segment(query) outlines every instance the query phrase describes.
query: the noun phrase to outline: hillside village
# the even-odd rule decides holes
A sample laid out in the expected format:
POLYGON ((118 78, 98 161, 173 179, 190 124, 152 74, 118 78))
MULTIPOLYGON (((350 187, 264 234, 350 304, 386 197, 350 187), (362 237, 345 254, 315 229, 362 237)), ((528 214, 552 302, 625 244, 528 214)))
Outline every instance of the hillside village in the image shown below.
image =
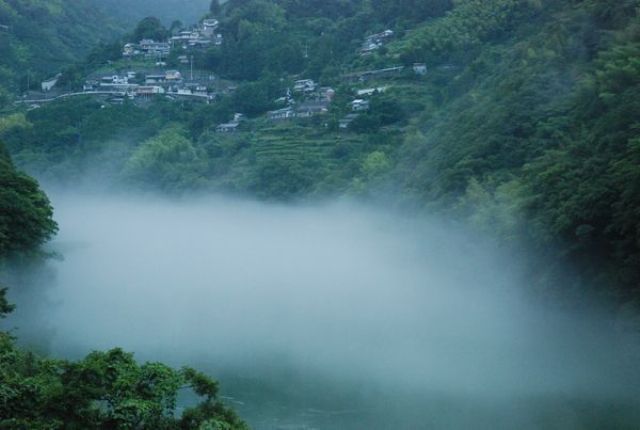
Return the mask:
MULTIPOLYGON (((232 95, 239 83, 221 79, 213 73, 201 70, 194 62, 194 55, 212 47, 222 47, 225 38, 219 30, 220 22, 214 18, 206 18, 193 27, 176 31, 166 40, 143 39, 123 44, 121 60, 107 71, 90 73, 85 79, 81 91, 61 92, 56 86, 61 74, 51 77, 41 83, 41 93, 24 96, 16 102, 28 105, 31 110, 51 101, 70 97, 89 96, 96 97, 108 104, 123 104, 127 100, 140 104, 152 102, 157 97, 173 101, 187 102, 214 103, 222 97, 232 95)), ((265 112, 264 117, 272 122, 277 122, 306 119, 327 114, 332 107, 336 92, 331 86, 321 86, 311 78, 297 77, 282 96, 272 101, 276 109, 265 112)), ((353 89, 354 97, 338 110, 345 111, 338 123, 339 129, 346 130, 363 113, 370 110, 370 97, 387 92, 389 85, 367 87, 368 82, 379 82, 404 76, 407 72, 404 65, 345 73, 340 76, 340 81, 353 89)), ((359 56, 369 56, 386 45, 395 35, 391 29, 365 37, 358 52, 359 56)), ((220 133, 233 133, 241 129, 240 123, 247 118, 244 113, 237 112, 229 122, 218 124, 214 129, 220 133)), ((423 63, 415 63, 410 75, 418 78, 427 74, 427 66, 423 63)))

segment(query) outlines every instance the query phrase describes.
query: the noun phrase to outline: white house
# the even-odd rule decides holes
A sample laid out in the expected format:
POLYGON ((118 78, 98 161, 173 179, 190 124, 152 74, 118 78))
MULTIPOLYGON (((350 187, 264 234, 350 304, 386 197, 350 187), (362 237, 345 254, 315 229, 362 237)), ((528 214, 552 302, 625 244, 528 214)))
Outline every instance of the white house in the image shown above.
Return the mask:
POLYGON ((163 88, 159 86, 139 86, 136 90, 136 95, 141 96, 148 96, 160 94, 164 94, 165 92, 163 88))
POLYGON ((313 80, 309 79, 305 79, 301 80, 295 81, 294 86, 294 92, 299 92, 297 93, 306 92, 304 93, 316 91, 315 90, 316 88, 316 84, 313 80))
POLYGON ((140 41, 140 49, 145 52, 145 56, 149 57, 160 56, 160 57, 169 56, 171 48, 169 43, 163 42, 157 42, 151 39, 144 39, 140 41))
POLYGON ((216 131, 216 132, 221 133, 233 133, 237 131, 239 124, 240 123, 234 122, 230 122, 232 123, 221 124, 217 126, 216 131))
POLYGON ((358 90, 357 90, 356 94, 360 97, 372 96, 373 95, 377 92, 378 93, 383 93, 387 90, 388 86, 381 86, 383 87, 369 88, 358 90))
POLYGON ((321 100, 317 101, 307 101, 296 107, 295 111, 297 118, 306 118, 327 113, 328 112, 329 102, 326 100, 321 100))
POLYGON ((291 107, 287 107, 285 108, 268 112, 268 118, 273 121, 290 119, 295 117, 295 113, 291 107))
POLYGON ((134 56, 136 52, 136 50, 135 45, 131 43, 128 43, 124 45, 123 52, 123 56, 127 57, 128 56, 134 56))
POLYGON ((168 81, 177 81, 182 79, 182 76, 180 72, 176 70, 169 70, 165 72, 165 79, 168 81))
POLYGON ((216 19, 205 19, 202 23, 203 33, 208 37, 212 37, 217 29, 219 25, 219 21, 216 19))
POLYGON ((351 102, 351 105, 352 111, 356 112, 365 111, 369 110, 370 106, 370 102, 366 100, 360 99, 356 99, 351 102))
POLYGON ((418 75, 426 75, 427 73, 427 67, 425 63, 414 63, 413 68, 414 72, 418 75))
POLYGON ((51 90, 57 83, 59 79, 62 75, 61 74, 57 74, 57 75, 44 81, 41 83, 41 87, 43 92, 47 92, 51 90))

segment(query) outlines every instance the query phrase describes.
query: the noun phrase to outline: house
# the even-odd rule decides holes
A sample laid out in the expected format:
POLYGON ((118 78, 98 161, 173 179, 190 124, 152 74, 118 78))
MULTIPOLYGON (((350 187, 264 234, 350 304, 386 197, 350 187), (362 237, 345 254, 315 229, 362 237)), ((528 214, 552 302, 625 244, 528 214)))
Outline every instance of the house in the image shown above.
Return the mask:
POLYGON ((87 92, 90 91, 94 91, 99 87, 100 83, 96 80, 86 80, 83 86, 83 91, 87 92))
POLYGON ((368 55, 379 49, 379 45, 375 43, 364 43, 360 51, 361 55, 368 55))
POLYGON ((62 76, 59 72, 59 74, 42 82, 41 83, 41 88, 43 92, 47 92, 51 90, 57 83, 59 79, 62 76))
POLYGON ((165 80, 168 81, 177 81, 182 80, 182 76, 180 72, 176 70, 169 70, 165 72, 165 80))
POLYGON ((123 85, 128 84, 128 77, 124 76, 113 75, 111 76, 106 76, 102 78, 102 83, 105 84, 114 84, 123 85))
POLYGON ((325 100, 320 100, 318 101, 307 101, 301 104, 295 108, 295 114, 297 118, 308 118, 313 116, 320 115, 327 113, 328 111, 329 102, 325 100))
POLYGON ((360 51, 362 55, 367 55, 378 49, 383 46, 386 41, 394 35, 394 32, 389 29, 383 32, 367 36, 364 42, 360 51))
POLYGON ((178 61, 182 64, 189 64, 189 59, 187 55, 181 55, 177 57, 178 61))
POLYGON ((219 21, 216 19, 205 19, 202 23, 202 28, 203 34, 207 36, 208 37, 212 37, 219 26, 219 21))
POLYGON ((360 99, 356 99, 351 102, 351 105, 352 111, 357 112, 365 111, 369 110, 370 106, 370 102, 367 100, 360 99))
POLYGON ((143 51, 146 57, 164 57, 169 55, 171 48, 169 43, 163 42, 157 42, 151 39, 142 39, 139 44, 140 50, 143 51))
POLYGON ((273 121, 283 120, 290 119, 295 117, 295 113, 293 109, 291 107, 288 107, 277 110, 268 112, 268 118, 273 121))
POLYGON ((165 93, 165 91, 162 87, 158 86, 140 86, 136 89, 135 93, 137 96, 141 96, 145 97, 154 95, 163 94, 165 93))
POLYGON ((207 95, 208 93, 208 89, 206 86, 202 85, 197 85, 193 91, 194 94, 203 95, 207 95))
POLYGON ((383 93, 387 90, 388 86, 382 86, 384 87, 369 88, 358 90, 357 90, 356 94, 360 97, 366 97, 374 95, 376 92, 379 93, 383 93))
POLYGON ((333 88, 329 87, 322 87, 318 89, 318 95, 319 99, 328 101, 328 102, 332 101, 335 95, 335 91, 333 88))
POLYGON ((232 133, 236 132, 239 126, 239 123, 235 122, 229 122, 231 123, 221 124, 217 126, 216 131, 218 133, 232 133))
POLYGON ((413 68, 413 70, 415 74, 423 76, 427 74, 427 67, 425 63, 414 63, 413 68))
POLYGON ((195 36, 193 31, 185 30, 172 37, 171 36, 171 41, 174 42, 187 42, 193 38, 197 38, 197 33, 195 36))
POLYGON ((135 45, 131 43, 128 43, 124 45, 123 50, 123 56, 128 57, 130 57, 136 55, 136 50, 135 45))
POLYGON ((145 85, 150 85, 167 82, 166 81, 166 75, 164 74, 147 74, 145 78, 145 85))
POLYGON ((223 41, 223 35, 221 34, 216 34, 214 37, 213 41, 216 46, 218 46, 222 45, 223 41))
POLYGON ((201 37, 197 37, 199 38, 191 39, 188 43, 190 47, 205 47, 211 44, 212 43, 210 39, 201 37))
POLYGON ((342 129, 348 129, 350 125, 355 119, 359 117, 359 114, 355 113, 351 113, 351 114, 346 115, 343 119, 339 120, 339 128, 342 129))
POLYGON ((244 114, 240 113, 235 113, 234 116, 234 118, 232 122, 239 123, 243 120, 244 120, 244 114))
POLYGON ((294 92, 301 93, 307 93, 315 91, 316 87, 316 83, 313 80, 309 79, 305 79, 301 80, 295 81, 294 86, 294 92))
POLYGON ((390 38, 394 35, 393 31, 389 29, 388 29, 383 32, 367 36, 365 40, 365 43, 370 44, 376 44, 381 45, 386 40, 390 38))

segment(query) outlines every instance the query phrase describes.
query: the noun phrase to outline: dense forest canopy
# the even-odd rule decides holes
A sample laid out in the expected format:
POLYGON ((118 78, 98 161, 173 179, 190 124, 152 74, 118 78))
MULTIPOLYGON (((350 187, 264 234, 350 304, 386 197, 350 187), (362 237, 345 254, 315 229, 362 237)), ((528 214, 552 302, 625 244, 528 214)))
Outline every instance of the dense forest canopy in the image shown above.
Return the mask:
POLYGON ((211 0, 89 0, 93 5, 104 13, 114 17, 131 28, 138 21, 149 16, 155 16, 168 25, 175 20, 179 20, 187 24, 193 23, 199 20, 208 10, 211 0))
POLYGON ((64 0, 1 0, 0 5, 0 56, 2 60, 0 64, 0 97, 4 93, 5 100, 0 99, 0 108, 9 102, 7 93, 23 92, 32 89, 39 90, 41 81, 51 77, 73 62, 77 62, 101 42, 113 40, 116 35, 123 31, 123 27, 114 20, 99 11, 87 0, 79 0, 71 2, 64 0))

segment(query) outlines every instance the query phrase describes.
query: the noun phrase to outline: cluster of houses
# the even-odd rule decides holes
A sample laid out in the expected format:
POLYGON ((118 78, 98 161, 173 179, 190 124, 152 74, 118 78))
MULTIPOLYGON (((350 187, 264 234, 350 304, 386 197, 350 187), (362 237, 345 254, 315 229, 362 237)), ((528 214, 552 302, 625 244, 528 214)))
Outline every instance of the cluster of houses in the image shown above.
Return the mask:
POLYGON ((392 30, 388 29, 383 32, 367 36, 361 47, 360 52, 362 56, 370 55, 375 51, 379 49, 387 43, 389 39, 393 37, 394 33, 392 30))
POLYGON ((180 46, 185 50, 190 48, 205 47, 211 46, 212 44, 218 46, 222 44, 223 40, 222 34, 218 33, 219 21, 215 19, 204 19, 200 25, 190 30, 183 30, 169 39, 174 46, 180 46))
POLYGON ((294 82, 293 93, 298 95, 298 99, 303 99, 297 103, 289 90, 286 96, 276 100, 276 103, 286 103, 286 107, 276 110, 268 112, 267 116, 270 120, 275 121, 285 120, 297 118, 308 118, 327 113, 331 102, 335 95, 335 91, 329 87, 319 87, 312 79, 305 79, 294 82))
POLYGON ((124 45, 123 52, 123 56, 128 58, 142 56, 145 58, 155 58, 160 59, 168 57, 171 51, 171 45, 167 42, 158 42, 151 39, 143 39, 138 44, 128 43, 124 45))
MULTIPOLYGON (((185 81, 180 71, 174 70, 169 70, 160 72, 152 72, 141 75, 135 72, 128 72, 123 75, 109 75, 87 80, 84 85, 83 92, 106 92, 123 93, 132 98, 139 97, 148 97, 156 95, 179 96, 187 96, 200 98, 208 102, 214 98, 205 82, 199 81, 185 81)), ((212 75, 209 79, 214 79, 212 75)))
POLYGON ((173 36, 167 41, 157 41, 150 39, 143 39, 136 44, 132 43, 125 44, 123 48, 123 57, 128 58, 142 56, 145 58, 153 58, 160 60, 168 57, 171 52, 172 48, 179 47, 185 50, 193 48, 205 48, 212 45, 220 46, 224 40, 222 34, 216 32, 219 26, 218 20, 214 19, 204 19, 201 24, 189 30, 183 30, 173 36))

